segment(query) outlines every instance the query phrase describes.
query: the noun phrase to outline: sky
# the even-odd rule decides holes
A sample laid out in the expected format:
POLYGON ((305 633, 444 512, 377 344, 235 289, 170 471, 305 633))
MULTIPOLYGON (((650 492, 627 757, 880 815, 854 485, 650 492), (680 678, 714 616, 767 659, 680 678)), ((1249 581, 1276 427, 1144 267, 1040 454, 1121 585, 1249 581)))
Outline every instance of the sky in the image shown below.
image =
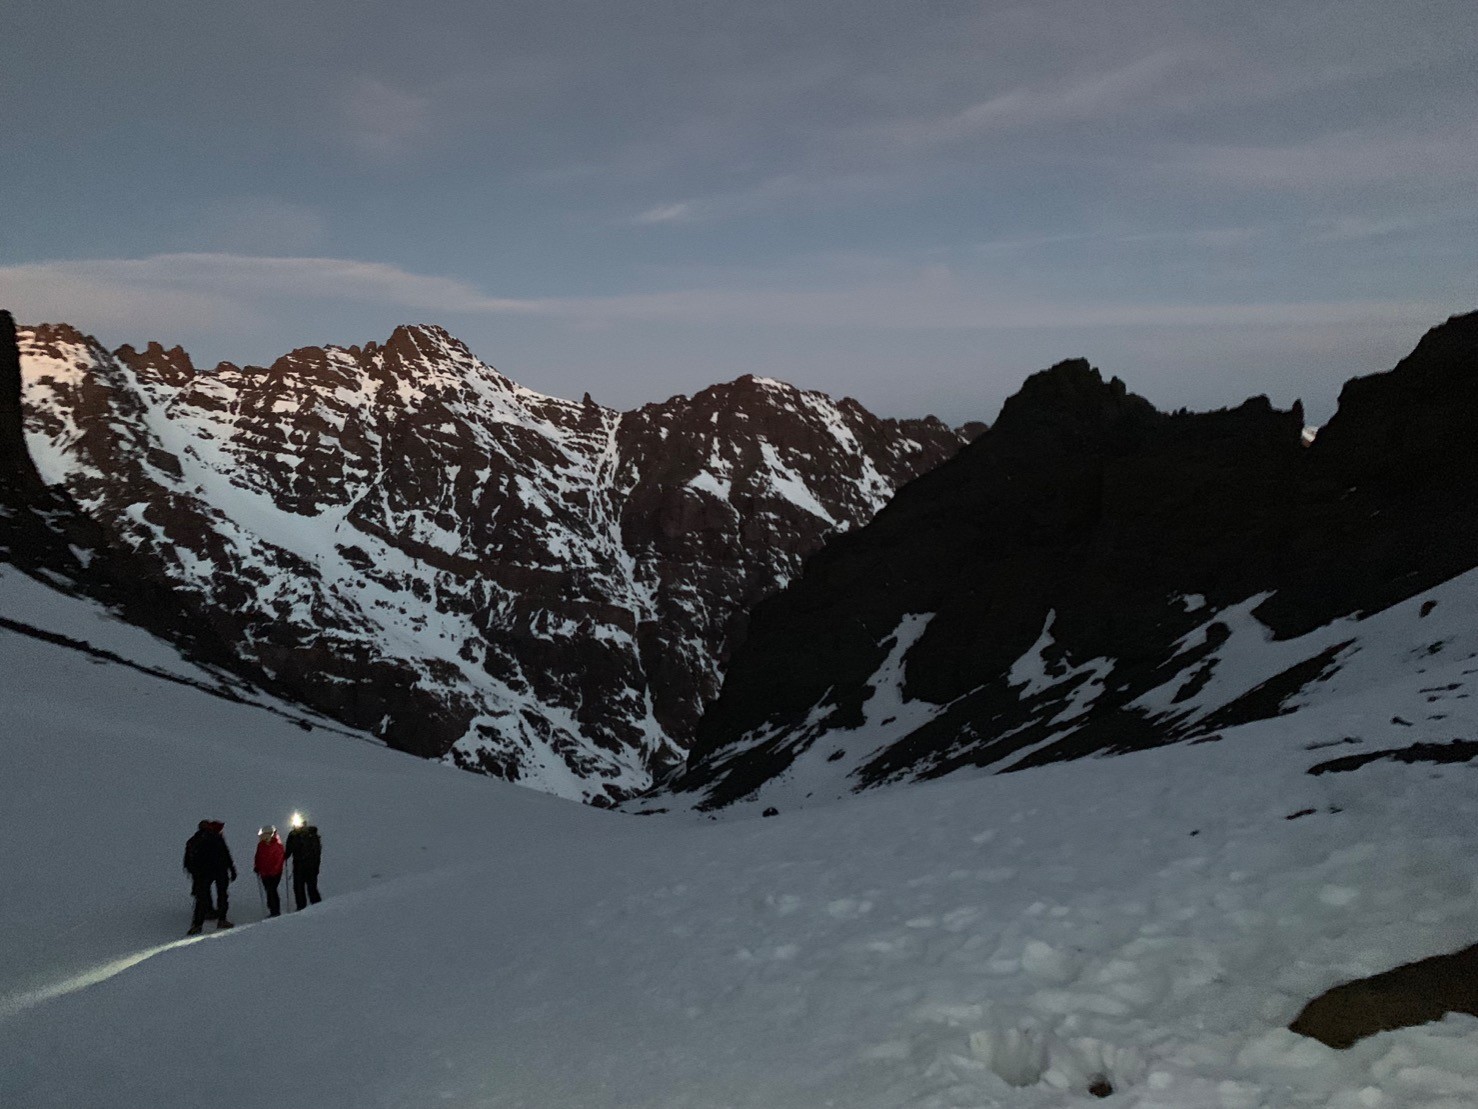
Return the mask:
POLYGON ((989 420, 1029 372, 1082 356, 1163 407, 1215 408, 1263 392, 1283 406, 1301 397, 1312 423, 1328 417, 1343 379, 1390 368, 1432 324, 1478 306, 1478 13, 1471 0, 1047 0, 1026 4, 925 0, 468 0, 205 3, 11 0, 0 40, 0 105, 7 155, 0 173, 0 302, 25 322, 69 321, 108 343, 180 342, 200 362, 265 363, 295 346, 382 340, 398 322, 438 322, 509 376, 543 392, 630 407, 752 372, 851 397, 884 414, 989 420))

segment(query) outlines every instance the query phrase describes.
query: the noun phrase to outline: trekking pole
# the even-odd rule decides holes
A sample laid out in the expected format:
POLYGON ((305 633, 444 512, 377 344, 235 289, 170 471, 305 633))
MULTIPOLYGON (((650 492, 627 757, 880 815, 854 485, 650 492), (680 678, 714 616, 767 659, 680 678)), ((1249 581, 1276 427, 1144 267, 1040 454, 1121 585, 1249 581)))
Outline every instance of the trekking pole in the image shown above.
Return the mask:
POLYGON ((266 903, 264 883, 261 874, 256 875, 259 892, 259 900, 264 917, 266 913, 266 903))

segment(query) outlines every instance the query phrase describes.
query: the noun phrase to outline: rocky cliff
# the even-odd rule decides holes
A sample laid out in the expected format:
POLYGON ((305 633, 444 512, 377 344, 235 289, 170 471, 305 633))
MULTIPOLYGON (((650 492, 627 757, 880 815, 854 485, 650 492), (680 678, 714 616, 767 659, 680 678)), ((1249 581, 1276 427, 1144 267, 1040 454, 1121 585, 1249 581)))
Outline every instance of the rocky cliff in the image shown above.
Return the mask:
MULTIPOLYGON (((865 528, 832 538, 788 589, 758 606, 718 698, 701 721, 686 769, 670 783, 680 800, 707 808, 777 793, 792 778, 818 797, 977 767, 1012 769, 1214 735, 1217 729, 1281 713, 1312 684, 1330 680, 1360 647, 1359 617, 1383 610, 1478 566, 1478 313, 1436 327, 1395 370, 1347 383, 1336 416, 1305 446, 1301 411, 1277 411, 1262 397, 1229 411, 1165 414, 1081 361, 1064 363, 1030 378, 987 432, 951 460, 909 485, 865 528)), ((1451 645, 1413 622, 1409 654, 1451 645)))
POLYGON ((22 376, 15 324, 9 312, 0 311, 0 562, 10 562, 30 572, 51 573, 61 584, 75 580, 95 557, 101 536, 62 491, 49 489, 31 461, 24 432, 22 376))
POLYGON ((68 326, 46 325, 19 332, 27 443, 43 479, 72 498, 149 587, 175 600, 144 623, 228 665, 258 686, 415 752, 596 803, 613 803, 682 761, 703 701, 716 694, 722 665, 751 605, 783 585, 827 536, 863 523, 904 483, 952 455, 965 437, 935 420, 880 420, 855 404, 753 376, 629 412, 539 395, 507 379, 438 327, 401 327, 382 345, 298 349, 266 367, 196 368, 182 349, 124 347, 113 353, 68 326))

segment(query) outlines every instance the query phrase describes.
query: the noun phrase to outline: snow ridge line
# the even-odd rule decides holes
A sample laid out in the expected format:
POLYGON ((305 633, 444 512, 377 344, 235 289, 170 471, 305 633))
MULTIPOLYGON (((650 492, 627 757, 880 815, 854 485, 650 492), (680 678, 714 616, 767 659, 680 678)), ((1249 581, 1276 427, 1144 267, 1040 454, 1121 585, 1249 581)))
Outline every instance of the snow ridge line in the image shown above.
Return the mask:
POLYGON ((119 665, 176 684, 192 688, 223 700, 262 709, 302 727, 317 728, 351 738, 367 739, 363 734, 314 719, 290 713, 274 706, 242 695, 228 686, 214 686, 143 663, 132 661, 104 648, 97 647, 85 641, 4 617, 0 617, 0 628, 44 642, 70 649, 96 659, 119 665))

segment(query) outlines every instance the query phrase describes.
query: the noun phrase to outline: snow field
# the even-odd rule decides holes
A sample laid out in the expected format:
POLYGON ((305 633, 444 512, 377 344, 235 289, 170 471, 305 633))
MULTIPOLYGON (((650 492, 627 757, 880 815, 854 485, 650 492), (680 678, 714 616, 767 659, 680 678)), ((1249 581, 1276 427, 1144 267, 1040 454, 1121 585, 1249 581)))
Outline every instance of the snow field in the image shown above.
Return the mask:
MULTIPOLYGON (((1305 749, 1385 707, 1391 691, 1369 687, 1290 717, 1225 732, 1223 740, 1025 772, 904 787, 764 820, 626 816, 595 811, 409 758, 0 631, 8 739, 0 747, 0 831, 6 836, 5 888, 28 893, 0 905, 0 1106, 195 1106, 208 1099, 237 1107, 514 1106, 800 1107, 1063 1107, 1095 1103, 1089 1085, 1111 1084, 1109 1104, 1149 1109, 1468 1107, 1478 1103, 1478 1020, 1464 1016, 1371 1038, 1341 1053, 1283 1029, 1307 999, 1335 983, 1471 943, 1478 912, 1478 767, 1382 764, 1313 778, 1307 765, 1363 748, 1305 749), (256 825, 307 810, 326 837, 322 906, 120 963, 182 936, 190 908, 178 854, 198 818, 222 818, 245 881, 232 888, 239 925, 261 917, 246 874, 256 825)), ((76 602, 30 596, 27 611, 83 638, 100 617, 76 602)), ((1419 677, 1435 688, 1476 663, 1454 659, 1419 677)), ((1464 700, 1443 721, 1459 731, 1476 723, 1464 700)))

